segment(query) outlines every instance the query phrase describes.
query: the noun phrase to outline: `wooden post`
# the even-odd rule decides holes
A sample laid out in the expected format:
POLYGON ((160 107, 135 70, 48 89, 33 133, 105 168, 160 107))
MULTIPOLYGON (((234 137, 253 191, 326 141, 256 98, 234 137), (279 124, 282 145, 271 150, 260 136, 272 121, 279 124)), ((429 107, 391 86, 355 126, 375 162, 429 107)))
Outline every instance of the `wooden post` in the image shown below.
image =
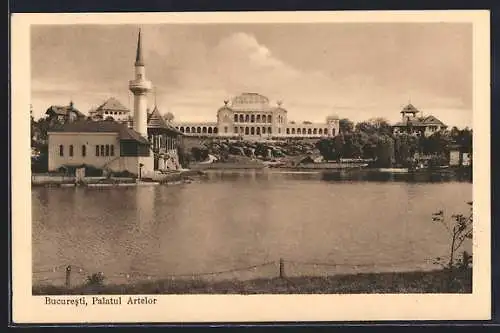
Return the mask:
POLYGON ((284 278, 285 277, 285 273, 284 260, 283 258, 280 258, 279 265, 279 276, 280 278, 284 278))
POLYGON ((71 285, 71 265, 68 265, 66 268, 66 277, 65 284, 68 289, 71 285))

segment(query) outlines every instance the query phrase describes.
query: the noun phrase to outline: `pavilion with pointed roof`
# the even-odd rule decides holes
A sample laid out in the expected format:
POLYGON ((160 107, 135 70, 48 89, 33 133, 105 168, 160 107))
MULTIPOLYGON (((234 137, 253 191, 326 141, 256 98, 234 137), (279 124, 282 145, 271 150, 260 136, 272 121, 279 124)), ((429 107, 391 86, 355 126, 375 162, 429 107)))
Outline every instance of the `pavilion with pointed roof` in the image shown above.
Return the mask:
POLYGON ((409 103, 403 108, 400 112, 402 116, 402 120, 393 125, 393 134, 399 134, 404 133, 419 136, 423 136, 427 137, 435 133, 447 128, 447 125, 433 115, 422 116, 422 112, 416 108, 413 104, 409 103))
POLYGON ((182 142, 183 133, 168 123, 164 118, 156 105, 151 113, 148 113, 147 124, 148 138, 152 145, 152 149, 154 156, 154 166, 156 170, 176 169, 180 167, 178 164, 178 159, 177 148, 182 142))

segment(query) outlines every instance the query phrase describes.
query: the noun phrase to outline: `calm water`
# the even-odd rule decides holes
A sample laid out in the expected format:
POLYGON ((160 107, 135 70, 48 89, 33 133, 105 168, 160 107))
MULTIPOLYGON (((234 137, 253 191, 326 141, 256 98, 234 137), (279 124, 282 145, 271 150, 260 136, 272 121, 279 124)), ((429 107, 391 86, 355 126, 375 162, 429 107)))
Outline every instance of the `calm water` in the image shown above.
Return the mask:
MULTIPOLYGON (((472 200, 472 184, 467 182, 420 182, 389 178, 375 181, 357 177, 328 176, 312 173, 281 173, 269 171, 213 171, 202 181, 182 185, 121 188, 32 188, 33 230, 33 281, 64 282, 64 265, 74 265, 75 279, 84 278, 85 274, 102 271, 109 281, 138 280, 182 274, 221 271, 285 259, 286 274, 325 274, 360 271, 405 270, 435 268, 428 259, 447 253, 448 238, 442 226, 431 223, 431 214, 442 209, 448 214, 468 211, 467 201, 472 200)), ((244 278, 277 275, 277 263, 262 267, 218 275, 212 278, 244 278)))

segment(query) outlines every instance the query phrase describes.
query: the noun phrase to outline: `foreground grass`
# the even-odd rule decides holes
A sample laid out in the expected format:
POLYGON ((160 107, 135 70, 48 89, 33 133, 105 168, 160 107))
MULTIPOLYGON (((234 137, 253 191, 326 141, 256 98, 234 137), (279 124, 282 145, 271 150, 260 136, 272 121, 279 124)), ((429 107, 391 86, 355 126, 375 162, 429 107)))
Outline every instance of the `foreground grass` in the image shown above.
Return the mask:
POLYGON ((106 284, 98 286, 84 285, 70 288, 48 285, 34 285, 32 291, 33 295, 101 294, 297 294, 332 294, 375 293, 472 293, 472 269, 450 272, 439 270, 427 272, 377 273, 369 273, 323 277, 311 276, 283 278, 264 278, 245 281, 229 280, 213 282, 202 280, 173 280, 169 279, 143 282, 132 284, 106 284))

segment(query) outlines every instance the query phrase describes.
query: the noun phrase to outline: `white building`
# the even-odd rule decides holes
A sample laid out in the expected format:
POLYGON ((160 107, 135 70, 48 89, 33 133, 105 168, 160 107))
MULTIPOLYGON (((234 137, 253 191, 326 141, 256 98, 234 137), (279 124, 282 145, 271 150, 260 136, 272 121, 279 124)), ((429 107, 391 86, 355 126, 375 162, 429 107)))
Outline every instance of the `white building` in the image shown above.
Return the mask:
POLYGON ((129 120, 129 112, 120 102, 113 98, 109 99, 92 113, 93 119, 70 122, 54 127, 48 134, 49 157, 48 166, 49 171, 55 171, 62 167, 77 166, 85 165, 117 172, 127 171, 136 175, 140 174, 146 177, 158 170, 175 167, 179 168, 176 148, 181 140, 182 133, 162 121, 157 109, 152 113, 148 115, 147 104, 147 96, 153 85, 146 78, 145 64, 142 53, 141 34, 139 30, 135 64, 135 78, 129 82, 129 88, 134 95, 134 108, 133 119, 129 120), (133 129, 128 127, 129 123, 133 124, 133 129))
POLYGON ((401 113, 402 117, 402 121, 393 125, 393 133, 396 134, 404 133, 413 135, 418 136, 423 136, 427 137, 448 127, 446 125, 434 116, 430 115, 424 117, 421 112, 414 106, 410 103, 402 109, 401 113))
POLYGON ((130 110, 114 97, 108 99, 94 110, 89 111, 89 117, 93 120, 107 120, 112 119, 117 122, 126 123, 129 121, 130 116, 130 110))
POLYGON ((275 106, 270 105, 270 100, 266 97, 257 93, 243 93, 231 99, 231 101, 225 99, 224 104, 217 112, 217 120, 214 122, 174 122, 174 127, 187 136, 209 136, 232 137, 263 138, 288 138, 297 137, 308 138, 333 137, 339 132, 339 118, 334 115, 328 117, 324 123, 298 122, 296 123, 288 120, 288 111, 282 107, 282 102, 278 101, 275 106))
POLYGON ((58 171, 61 167, 78 166, 90 166, 101 169, 106 169, 117 172, 127 171, 134 174, 138 174, 140 159, 151 156, 149 141, 133 130, 122 124, 112 121, 98 121, 85 120, 66 124, 55 128, 49 132, 48 157, 48 171, 58 171))

